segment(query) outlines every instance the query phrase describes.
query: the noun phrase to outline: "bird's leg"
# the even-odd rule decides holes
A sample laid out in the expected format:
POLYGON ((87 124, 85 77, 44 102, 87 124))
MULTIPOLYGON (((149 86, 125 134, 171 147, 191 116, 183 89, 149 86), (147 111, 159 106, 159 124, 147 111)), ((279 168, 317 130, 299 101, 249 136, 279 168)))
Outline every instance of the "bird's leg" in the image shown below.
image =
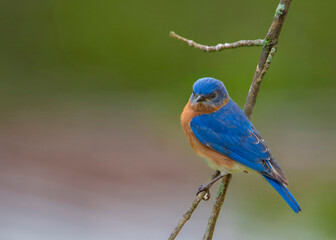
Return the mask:
POLYGON ((200 186, 196 194, 197 195, 201 192, 206 191, 206 193, 203 198, 204 201, 205 199, 205 201, 210 199, 210 193, 209 189, 210 189, 212 185, 220 179, 224 177, 227 173, 222 173, 220 174, 216 177, 211 180, 211 181, 206 184, 200 186))

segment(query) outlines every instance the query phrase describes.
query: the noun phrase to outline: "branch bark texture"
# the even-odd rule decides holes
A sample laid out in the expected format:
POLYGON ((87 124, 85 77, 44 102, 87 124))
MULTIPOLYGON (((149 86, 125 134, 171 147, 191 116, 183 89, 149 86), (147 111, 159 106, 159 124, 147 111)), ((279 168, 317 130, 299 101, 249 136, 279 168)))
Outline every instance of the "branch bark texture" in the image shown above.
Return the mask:
POLYGON ((171 33, 170 31, 170 36, 177 39, 187 43, 190 47, 193 47, 202 50, 206 52, 217 52, 226 49, 241 47, 252 46, 262 46, 267 43, 264 39, 250 40, 240 40, 236 42, 230 43, 223 43, 225 44, 220 43, 215 46, 210 46, 197 43, 192 40, 190 40, 179 35, 172 31, 171 33))
POLYGON ((212 239, 218 217, 222 206, 224 202, 228 187, 231 180, 232 176, 231 174, 226 174, 228 175, 224 176, 219 186, 215 203, 212 210, 211 214, 209 218, 207 227, 203 237, 203 240, 210 240, 212 239))
POLYGON ((286 18, 291 2, 291 0, 281 0, 276 10, 274 18, 272 23, 265 38, 266 43, 262 50, 258 65, 257 65, 255 73, 253 77, 251 86, 245 103, 244 112, 248 118, 250 118, 254 107, 256 102, 257 97, 263 78, 267 71, 270 65, 272 58, 276 51, 278 43, 279 36, 284 22, 286 18))
MULTIPOLYGON (((171 36, 187 43, 191 46, 208 52, 213 52, 228 48, 232 48, 246 46, 263 46, 260 58, 253 77, 244 108, 245 115, 250 119, 254 108, 261 84, 266 73, 270 66, 273 57, 277 49, 279 37, 282 27, 288 13, 291 2, 291 0, 281 0, 277 8, 271 25, 266 35, 265 39, 251 40, 242 40, 235 43, 228 43, 215 46, 208 46, 196 43, 193 41, 182 37, 172 32, 170 34, 171 36)), ((212 239, 217 219, 225 199, 226 194, 231 178, 231 174, 229 174, 223 178, 220 184, 217 195, 216 200, 209 218, 207 227, 202 240, 208 240, 212 239)), ((185 223, 189 220, 192 214, 206 193, 200 193, 196 198, 189 209, 183 216, 180 222, 171 235, 169 240, 175 239, 178 233, 182 228, 185 223), (177 227, 179 231, 176 231, 177 227)), ((214 175, 219 173, 217 170, 214 175)))
MULTIPOLYGON (((183 215, 180 221, 175 228, 168 239, 169 240, 174 240, 183 227, 185 223, 189 220, 191 216, 202 200, 205 199, 206 192, 204 191, 198 194, 194 200, 191 205, 188 209, 183 215)), ((211 179, 213 179, 220 175, 220 173, 219 171, 215 171, 213 174, 211 179)))

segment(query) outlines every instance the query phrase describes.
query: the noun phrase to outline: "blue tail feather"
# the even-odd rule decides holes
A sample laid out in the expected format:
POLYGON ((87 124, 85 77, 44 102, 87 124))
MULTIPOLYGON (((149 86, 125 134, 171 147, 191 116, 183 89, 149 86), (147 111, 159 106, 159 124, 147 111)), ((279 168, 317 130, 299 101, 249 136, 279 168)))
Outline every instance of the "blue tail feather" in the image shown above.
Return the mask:
POLYGON ((268 177, 263 175, 263 176, 271 185, 281 196, 287 203, 292 209, 292 210, 297 213, 302 211, 299 205, 295 199, 285 186, 277 181, 272 179, 268 177))

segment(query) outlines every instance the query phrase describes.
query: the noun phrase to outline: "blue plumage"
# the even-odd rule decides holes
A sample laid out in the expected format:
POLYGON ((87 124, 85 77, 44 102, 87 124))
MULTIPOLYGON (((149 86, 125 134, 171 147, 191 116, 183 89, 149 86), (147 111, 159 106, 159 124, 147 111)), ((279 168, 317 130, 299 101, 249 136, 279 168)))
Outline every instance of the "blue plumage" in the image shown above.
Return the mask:
POLYGON ((270 160, 271 156, 266 144, 264 144, 262 139, 257 138, 257 136, 254 132, 254 127, 239 107, 230 99, 228 103, 220 109, 214 113, 201 115, 195 118, 190 122, 190 126, 198 140, 205 145, 207 145, 211 148, 257 171, 267 172, 267 166, 260 164, 261 159, 270 160))
POLYGON ((225 96, 224 97, 228 96, 227 90, 222 82, 209 77, 205 77, 200 79, 194 83, 193 88, 194 93, 201 94, 205 95, 213 93, 215 91, 219 91, 223 93, 224 93, 225 96))
POLYGON ((266 176, 263 176, 270 184, 280 195, 287 203, 292 209, 295 213, 301 212, 301 208, 298 203, 286 187, 282 184, 273 179, 270 178, 266 176))
POLYGON ((230 99, 226 90, 222 82, 211 78, 204 78, 197 81, 194 85, 194 92, 191 98, 191 102, 196 104, 197 101, 192 98, 199 99, 202 95, 211 96, 216 93, 213 97, 204 97, 202 100, 202 106, 223 106, 218 110, 208 114, 202 114, 193 118, 189 125, 196 138, 203 144, 214 150, 260 173, 283 198, 294 211, 298 213, 301 209, 294 198, 285 187, 288 183, 286 178, 277 162, 273 158, 268 147, 262 137, 249 120, 244 113, 234 101, 230 99), (224 105, 219 105, 221 103, 224 105))

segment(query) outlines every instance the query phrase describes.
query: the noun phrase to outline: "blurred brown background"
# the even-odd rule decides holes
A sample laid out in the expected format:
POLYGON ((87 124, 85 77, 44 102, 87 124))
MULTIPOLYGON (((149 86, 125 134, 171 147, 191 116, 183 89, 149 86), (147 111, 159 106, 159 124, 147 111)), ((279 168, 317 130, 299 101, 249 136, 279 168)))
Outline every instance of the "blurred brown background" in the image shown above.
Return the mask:
MULTIPOLYGON (((224 82, 232 98, 242 107, 260 54, 260 48, 244 48, 214 53, 203 53, 167 36, 170 30, 206 44, 261 38, 265 35, 272 20, 278 1, 152 1, 110 1, 2 0, 0 4, 0 112, 0 239, 8 240, 47 239, 166 239, 191 202, 198 187, 207 181, 212 172, 190 148, 180 128, 179 116, 190 95, 193 82, 201 77, 212 76, 224 82)), ((335 239, 336 208, 335 175, 336 113, 335 102, 336 84, 334 70, 336 50, 332 42, 336 37, 331 25, 335 20, 334 15, 335 1, 318 1, 293 1, 282 32, 278 51, 263 84, 252 119, 254 124, 262 134, 290 181, 290 189, 304 210, 300 215, 294 214, 281 198, 264 181, 251 174, 234 174, 216 229, 214 239, 335 239)), ((201 239, 213 203, 212 199, 202 203, 180 234, 178 239, 201 239)))

